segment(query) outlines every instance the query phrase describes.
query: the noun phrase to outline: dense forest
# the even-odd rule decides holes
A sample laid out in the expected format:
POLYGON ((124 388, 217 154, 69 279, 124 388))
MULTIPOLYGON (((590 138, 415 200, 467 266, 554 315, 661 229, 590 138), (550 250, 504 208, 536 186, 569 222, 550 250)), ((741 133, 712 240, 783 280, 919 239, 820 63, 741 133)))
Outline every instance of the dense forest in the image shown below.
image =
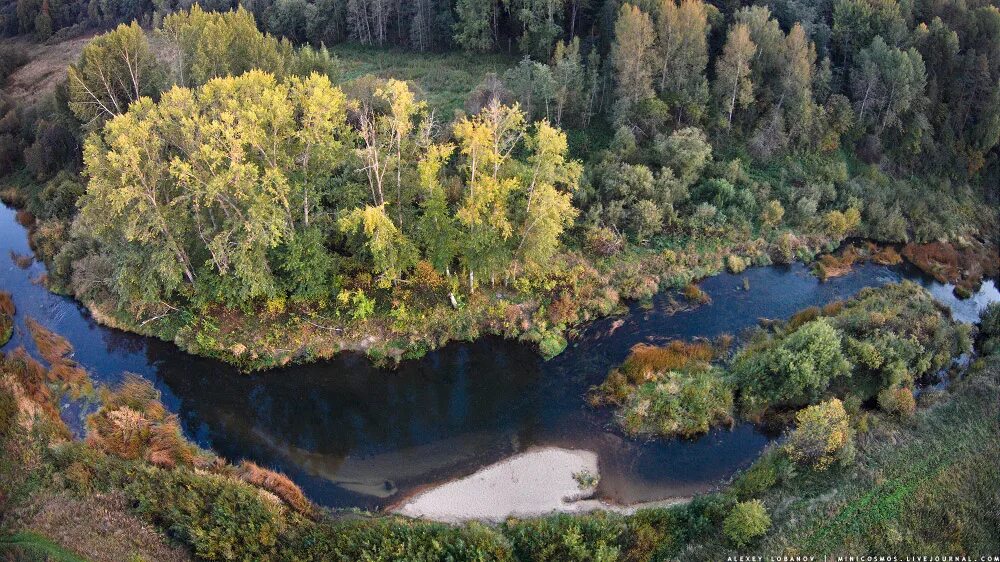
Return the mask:
MULTIPOLYGON (((678 287, 721 268, 809 259, 853 235, 884 242, 993 242, 1000 128, 1000 10, 990 5, 854 0, 812 3, 714 4, 697 0, 627 3, 541 0, 426 2, 285 0, 235 6, 21 0, 2 9, 3 32, 53 41, 76 33, 113 28, 90 41, 53 94, 32 104, 3 100, 0 124, 0 171, 11 178, 7 199, 22 202, 34 216, 34 244, 50 265, 50 285, 79 297, 109 323, 174 340, 186 348, 255 367, 360 348, 377 357, 419 354, 452 338, 491 332, 537 341, 547 356, 560 352, 568 327, 618 307, 619 298, 645 298, 661 287, 678 287), (418 83, 384 75, 346 76, 335 48, 340 41, 410 51, 493 52, 509 61, 481 74, 460 104, 441 103, 418 83), (251 325, 259 314, 282 328, 251 325)), ((25 61, 18 42, 4 44, 5 75, 25 61)))

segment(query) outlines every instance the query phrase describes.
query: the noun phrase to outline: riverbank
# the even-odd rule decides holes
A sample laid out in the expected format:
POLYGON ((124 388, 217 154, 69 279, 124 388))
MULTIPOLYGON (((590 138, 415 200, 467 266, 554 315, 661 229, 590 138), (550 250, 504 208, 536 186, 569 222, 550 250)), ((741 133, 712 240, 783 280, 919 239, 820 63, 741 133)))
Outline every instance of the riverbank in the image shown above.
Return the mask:
MULTIPOLYGON (((558 355, 589 321, 625 312, 628 302, 648 301, 659 291, 678 291, 676 309, 706 304, 697 290, 680 290, 723 271, 740 273, 747 267, 796 262, 817 263, 817 272, 824 278, 828 274, 816 257, 834 252, 841 242, 823 234, 797 234, 785 231, 758 236, 679 240, 658 251, 633 247, 611 256, 589 256, 580 251, 565 252, 556 257, 564 276, 486 288, 472 293, 455 293, 443 277, 423 292, 397 288, 365 305, 393 310, 389 313, 358 315, 349 312, 358 302, 297 303, 285 300, 263 303, 250 310, 212 305, 197 307, 177 303, 147 310, 139 316, 117 304, 95 279, 81 274, 63 248, 69 241, 69 223, 55 219, 38 221, 22 211, 21 218, 37 257, 47 265, 46 287, 80 300, 98 322, 110 327, 171 342, 189 353, 218 359, 251 373, 293 363, 307 363, 333 357, 342 352, 360 352, 379 365, 418 358, 453 341, 472 341, 489 334, 534 344, 545 359, 558 355)), ((990 260, 997 252, 992 244, 965 241, 977 250, 961 263, 987 263, 970 276, 968 268, 950 267, 942 274, 935 260, 916 261, 917 266, 970 288, 997 269, 990 260)), ((8 190, 4 200, 9 206, 24 202, 8 190)), ((881 258, 878 246, 866 245, 876 262, 881 258)))

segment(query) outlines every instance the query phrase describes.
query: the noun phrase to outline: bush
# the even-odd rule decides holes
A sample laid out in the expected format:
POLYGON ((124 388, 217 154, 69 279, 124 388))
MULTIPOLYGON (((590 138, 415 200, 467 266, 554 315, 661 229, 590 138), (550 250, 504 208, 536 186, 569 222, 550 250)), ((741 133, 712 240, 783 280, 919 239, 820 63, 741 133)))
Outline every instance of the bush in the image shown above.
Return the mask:
POLYGON ((738 274, 743 272, 746 269, 747 265, 743 258, 735 254, 731 254, 726 257, 726 266, 729 271, 734 274, 738 274))
POLYGON ((775 403, 806 404, 818 399, 835 378, 850 373, 851 366, 841 350, 841 335, 826 318, 820 318, 805 324, 787 336, 762 349, 751 348, 740 352, 733 363, 732 372, 742 390, 743 409, 750 413, 759 413, 775 403))
POLYGON ((805 408, 796 414, 796 426, 789 436, 785 449, 790 458, 799 464, 805 465, 819 471, 825 470, 837 460, 846 460, 853 445, 849 418, 840 399, 834 399, 805 408))
POLYGON ((725 534, 736 546, 741 547, 748 545, 755 539, 765 534, 770 529, 771 520, 763 503, 759 500, 738 503, 723 522, 723 530, 725 534))
POLYGON ((4 345, 11 339, 13 332, 13 317, 15 313, 15 308, 10 292, 0 291, 0 346, 4 345))
POLYGON ((913 415, 916 408, 916 402, 914 398, 912 390, 906 387, 900 387, 896 388, 888 388, 881 391, 878 395, 877 400, 880 408, 889 413, 905 418, 913 415))
POLYGON ((623 518, 611 514, 598 513, 585 517, 575 517, 567 515, 559 515, 535 520, 508 520, 503 527, 503 532, 510 540, 515 560, 547 561, 580 560, 611 562, 618 559, 620 550, 619 541, 627 529, 623 518))

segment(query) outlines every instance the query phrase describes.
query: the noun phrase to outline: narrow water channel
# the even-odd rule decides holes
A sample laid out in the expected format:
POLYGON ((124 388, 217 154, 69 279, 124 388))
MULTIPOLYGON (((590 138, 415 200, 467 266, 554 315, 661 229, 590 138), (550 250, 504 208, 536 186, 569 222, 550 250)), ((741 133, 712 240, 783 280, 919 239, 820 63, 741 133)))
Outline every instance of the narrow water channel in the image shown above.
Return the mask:
MULTIPOLYGON (((35 280, 46 272, 40 263, 21 269, 12 256, 30 254, 25 231, 16 221, 14 210, 0 206, 0 288, 13 293, 18 312, 14 337, 4 350, 22 345, 34 352, 24 321, 29 315, 68 339, 75 348, 75 357, 100 383, 116 383, 128 371, 149 379, 162 391, 165 405, 178 414, 188 437, 233 461, 247 458, 290 475, 314 501, 327 506, 379 509, 417 489, 463 475, 528 448, 547 445, 596 451, 601 474, 599 496, 625 504, 685 496, 707 490, 750 463, 771 439, 749 424, 714 431, 698 440, 632 440, 614 428, 610 411, 589 408, 582 397, 589 387, 602 381, 610 367, 622 361, 635 343, 739 333, 764 318, 784 318, 802 308, 848 297, 861 289, 910 278, 925 284, 964 321, 973 321, 982 307, 1000 297, 992 280, 971 300, 956 301, 949 286, 932 282, 907 269, 863 264, 847 275, 821 283, 803 265, 753 268, 739 275, 722 274, 701 283, 713 303, 687 312, 668 313, 668 296, 657 296, 650 307, 633 306, 627 316, 593 322, 559 357, 545 363, 530 346, 495 338, 453 344, 391 370, 373 368, 363 356, 344 354, 332 360, 246 376, 219 362, 187 355, 173 345, 99 326, 76 301, 49 293, 35 280)), ((67 406, 67 416, 78 415, 74 406, 67 406)))

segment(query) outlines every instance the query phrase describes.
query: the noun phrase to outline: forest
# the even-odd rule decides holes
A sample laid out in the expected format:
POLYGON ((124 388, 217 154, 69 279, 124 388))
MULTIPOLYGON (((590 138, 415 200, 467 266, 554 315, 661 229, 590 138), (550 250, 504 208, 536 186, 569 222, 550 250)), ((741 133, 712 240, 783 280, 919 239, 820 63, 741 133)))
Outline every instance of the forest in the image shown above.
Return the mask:
MULTIPOLYGON (((33 242, 50 266, 50 285, 79 298, 109 323, 176 341, 186 349, 256 368, 358 348, 376 358, 417 356, 451 339, 494 333, 537 342, 546 356, 558 353, 577 324, 665 287, 679 287, 724 268, 812 259, 850 236, 886 243, 992 242, 1000 111, 999 11, 992 6, 842 0, 812 4, 785 2, 741 6, 696 0, 628 3, 571 1, 449 2, 286 1, 239 6, 46 2, 20 1, 2 11, 5 34, 48 40, 107 29, 89 42, 53 93, 30 104, 7 99, 0 108, 0 171, 10 177, 7 199, 23 201, 34 217, 33 242), (356 75, 346 61, 365 46, 417 53, 457 51, 493 64, 470 81, 464 100, 446 101, 399 69, 356 75)), ((26 60, 17 41, 4 45, 7 75, 26 60)))

